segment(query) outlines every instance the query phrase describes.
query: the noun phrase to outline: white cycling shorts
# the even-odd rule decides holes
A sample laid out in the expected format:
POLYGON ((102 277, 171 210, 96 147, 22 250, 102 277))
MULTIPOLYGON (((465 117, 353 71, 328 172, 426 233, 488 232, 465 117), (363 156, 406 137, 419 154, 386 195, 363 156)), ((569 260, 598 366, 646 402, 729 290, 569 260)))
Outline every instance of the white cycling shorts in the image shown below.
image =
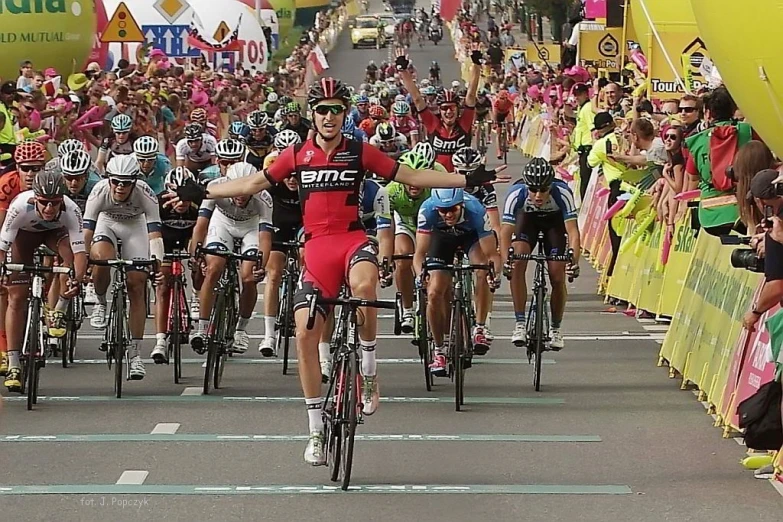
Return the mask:
POLYGON ((129 260, 133 259, 150 260, 150 248, 146 217, 143 214, 127 220, 118 220, 101 213, 96 224, 93 242, 109 241, 117 248, 118 240, 122 241, 121 252, 118 257, 129 260))
POLYGON ((242 221, 236 221, 227 217, 221 212, 217 210, 211 216, 204 247, 207 249, 217 249, 235 252, 234 244, 241 241, 241 247, 239 251, 240 255, 254 255, 258 252, 259 246, 258 235, 259 237, 259 221, 258 217, 242 221))

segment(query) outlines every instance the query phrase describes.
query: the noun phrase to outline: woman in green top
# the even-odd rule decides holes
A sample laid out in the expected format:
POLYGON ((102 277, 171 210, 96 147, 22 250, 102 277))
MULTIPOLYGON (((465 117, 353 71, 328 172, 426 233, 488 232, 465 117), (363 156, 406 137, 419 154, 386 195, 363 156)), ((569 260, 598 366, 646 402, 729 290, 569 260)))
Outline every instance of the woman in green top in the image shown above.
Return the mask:
MULTIPOLYGON (((413 255, 415 248, 415 238, 419 208, 430 195, 430 190, 403 184, 395 181, 388 184, 386 188, 389 198, 390 206, 394 216, 395 255, 413 255)), ((415 314, 413 307, 414 293, 414 276, 412 268, 412 259, 401 259, 396 261, 396 286, 401 295, 403 310, 401 326, 404 333, 412 333, 414 328, 415 314)), ((411 151, 401 155, 399 162, 413 169, 434 168, 423 155, 411 151)))

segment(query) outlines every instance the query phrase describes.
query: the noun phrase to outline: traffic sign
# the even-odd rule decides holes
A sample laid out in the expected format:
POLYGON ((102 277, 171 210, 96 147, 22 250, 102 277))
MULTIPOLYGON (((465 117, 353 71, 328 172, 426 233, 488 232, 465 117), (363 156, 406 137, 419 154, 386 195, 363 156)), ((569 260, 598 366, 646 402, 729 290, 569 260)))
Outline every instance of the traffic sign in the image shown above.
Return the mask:
POLYGON ((179 18, 190 8, 190 6, 187 0, 156 0, 153 6, 156 10, 169 24, 173 24, 179 18))
POLYGON ((231 30, 225 21, 221 21, 214 34, 213 37, 216 41, 221 42, 231 33, 231 30))
POLYGON ((147 42, 151 43, 152 47, 162 50, 167 56, 172 58, 185 57, 199 57, 201 54, 199 49, 190 47, 187 42, 189 27, 188 25, 144 25, 142 29, 147 42))
POLYGON ((101 35, 101 42, 105 43, 114 42, 144 42, 145 38, 138 24, 123 1, 118 6, 114 14, 101 35))

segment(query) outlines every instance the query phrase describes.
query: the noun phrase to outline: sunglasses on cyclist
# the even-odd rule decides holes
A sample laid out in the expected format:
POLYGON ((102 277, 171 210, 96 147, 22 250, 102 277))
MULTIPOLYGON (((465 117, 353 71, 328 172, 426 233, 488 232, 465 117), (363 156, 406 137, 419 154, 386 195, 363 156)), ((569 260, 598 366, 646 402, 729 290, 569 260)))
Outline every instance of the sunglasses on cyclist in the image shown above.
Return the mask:
POLYGON ((462 205, 458 204, 450 207, 442 208, 437 208, 438 213, 444 215, 451 213, 456 213, 460 210, 461 206, 462 205))
POLYGON ((110 184, 111 184, 118 187, 123 187, 132 186, 135 182, 135 180, 131 180, 115 178, 109 178, 110 184))
POLYGON ((198 139, 187 139, 187 143, 188 145, 200 143, 202 142, 202 139, 200 138, 198 139))
POLYGON ((317 106, 313 109, 318 115, 324 116, 330 113, 334 115, 338 115, 342 113, 346 110, 346 106, 336 104, 332 105, 323 104, 317 106))
POLYGON ((218 162, 220 166, 229 167, 239 162, 239 160, 219 160, 218 162))
POLYGON ((114 131, 114 134, 117 135, 125 135, 129 134, 129 131, 114 131))
POLYGON ((42 206, 42 207, 46 208, 50 206, 55 207, 59 207, 62 203, 64 199, 54 199, 40 198, 36 198, 36 202, 42 206))
POLYGON ((83 173, 85 174, 77 175, 62 175, 66 182, 67 181, 73 181, 82 180, 86 178, 87 177, 87 173, 83 173))
POLYGON ((689 114, 694 112, 697 110, 696 107, 679 107, 679 112, 684 112, 689 114))
POLYGON ((552 186, 528 186, 529 192, 532 193, 545 193, 550 191, 551 187, 552 186))
POLYGON ((36 173, 42 171, 44 167, 41 165, 19 165, 18 167, 20 171, 29 172, 34 172, 36 173))
POLYGON ((441 105, 439 108, 441 112, 453 111, 457 111, 457 105, 453 104, 450 104, 446 105, 441 105))
POLYGON ((664 136, 664 140, 667 141, 675 141, 678 139, 678 135, 673 133, 670 134, 668 133, 664 136))

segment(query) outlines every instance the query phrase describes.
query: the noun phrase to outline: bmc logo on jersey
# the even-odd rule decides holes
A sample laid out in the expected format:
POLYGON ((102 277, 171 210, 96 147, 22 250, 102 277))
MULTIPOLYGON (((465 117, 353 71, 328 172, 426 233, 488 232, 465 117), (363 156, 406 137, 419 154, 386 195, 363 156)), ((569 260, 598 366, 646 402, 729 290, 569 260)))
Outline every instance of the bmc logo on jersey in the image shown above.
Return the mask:
POLYGON ((359 172, 355 170, 319 169, 321 170, 302 170, 300 173, 300 180, 303 185, 307 185, 327 183, 351 183, 357 181, 359 172))
POLYGON ((466 136, 463 135, 455 139, 444 139, 436 135, 437 136, 433 136, 432 146, 436 152, 442 154, 446 153, 451 154, 457 151, 457 149, 467 146, 466 136))

